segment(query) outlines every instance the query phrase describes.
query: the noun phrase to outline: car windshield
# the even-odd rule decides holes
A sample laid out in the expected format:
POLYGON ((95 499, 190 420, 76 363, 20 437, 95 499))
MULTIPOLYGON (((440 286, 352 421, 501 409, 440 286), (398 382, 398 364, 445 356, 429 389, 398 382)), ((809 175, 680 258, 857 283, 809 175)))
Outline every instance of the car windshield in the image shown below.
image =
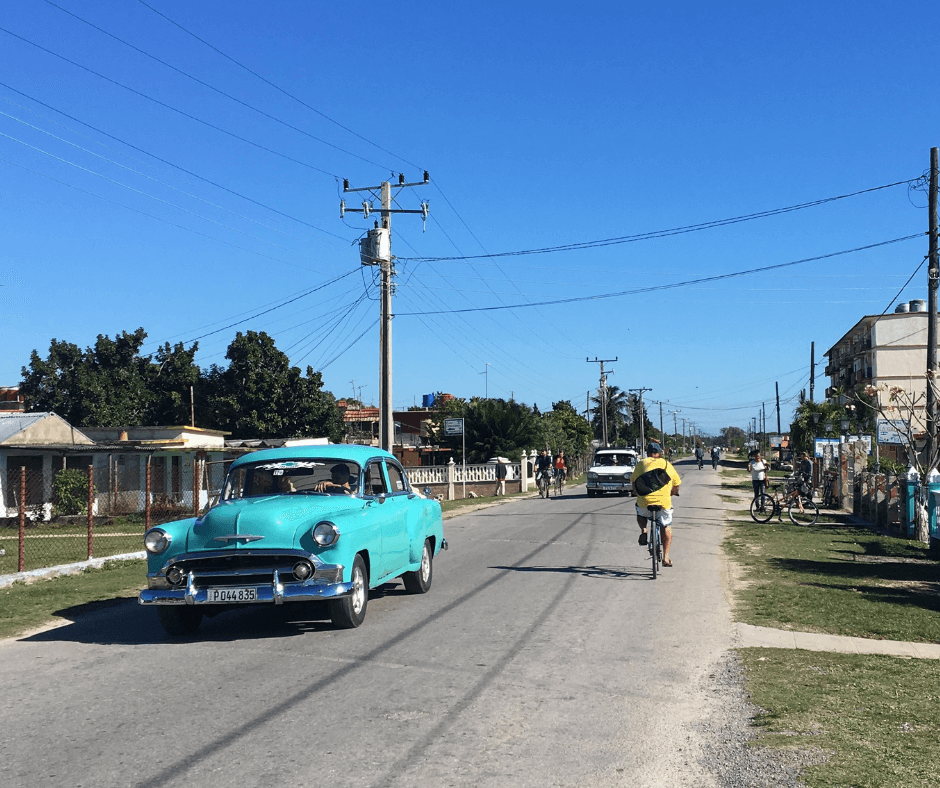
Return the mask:
POLYGON ((599 455, 595 459, 595 465, 600 466, 624 466, 635 465, 635 460, 633 455, 628 453, 612 453, 599 455))
POLYGON ((320 458, 316 459, 281 459, 242 464, 230 470, 222 491, 221 500, 229 500, 270 495, 295 494, 355 494, 358 490, 360 468, 357 463, 337 458, 320 458))

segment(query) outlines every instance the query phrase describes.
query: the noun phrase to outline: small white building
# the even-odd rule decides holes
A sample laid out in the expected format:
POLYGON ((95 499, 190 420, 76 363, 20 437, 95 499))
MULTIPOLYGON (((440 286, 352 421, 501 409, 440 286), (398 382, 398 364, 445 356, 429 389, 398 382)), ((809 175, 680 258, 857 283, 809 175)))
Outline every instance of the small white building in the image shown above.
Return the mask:
POLYGON ((198 488, 200 508, 207 503, 212 492, 220 489, 224 475, 225 432, 185 426, 153 427, 76 428, 54 413, 0 413, 0 516, 16 516, 19 503, 20 468, 27 468, 26 506, 32 508, 41 506, 47 519, 51 512, 53 479, 56 472, 66 468, 84 470, 93 467, 96 492, 94 510, 96 514, 141 512, 145 509, 148 465, 150 473, 150 501, 153 508, 191 510, 193 505, 194 463, 198 460, 201 471, 198 488))

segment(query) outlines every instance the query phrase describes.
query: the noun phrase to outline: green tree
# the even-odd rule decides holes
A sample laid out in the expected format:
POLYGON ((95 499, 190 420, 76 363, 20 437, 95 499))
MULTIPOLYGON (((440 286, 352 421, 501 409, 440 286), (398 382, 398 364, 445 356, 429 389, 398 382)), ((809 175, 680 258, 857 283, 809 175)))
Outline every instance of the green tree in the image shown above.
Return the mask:
POLYGON ((742 448, 746 439, 746 435, 743 429, 734 426, 722 428, 720 431, 722 445, 731 448, 742 448))
POLYGON ((606 386, 606 407, 602 400, 601 393, 590 399, 593 404, 592 413, 592 422, 595 438, 603 440, 603 414, 606 409, 608 442, 614 444, 620 441, 625 428, 629 422, 628 408, 630 394, 616 386, 606 386))
POLYGON ((322 389, 322 377, 308 366, 306 378, 301 375, 299 368, 290 366, 288 357, 276 348, 274 340, 264 332, 249 331, 244 334, 238 331, 225 356, 230 362, 227 368, 214 367, 206 374, 202 394, 210 407, 210 418, 216 428, 231 432, 233 437, 243 439, 270 437, 327 436, 335 442, 343 438, 343 421, 334 397, 322 389))
POLYGON ((433 440, 451 449, 456 460, 462 460, 462 448, 465 441, 467 453, 467 461, 472 463, 485 462, 494 456, 518 457, 522 450, 533 446, 539 437, 539 423, 533 412, 528 406, 511 400, 474 398, 468 402, 456 399, 436 404, 432 421, 433 440), (465 436, 447 436, 443 434, 444 419, 464 417, 465 436))
POLYGON ((35 350, 31 355, 29 367, 23 367, 20 388, 29 411, 54 411, 71 423, 81 426, 118 426, 148 423, 154 398, 150 385, 154 366, 149 356, 138 354, 147 334, 142 327, 132 333, 122 332, 113 339, 105 335, 98 335, 95 345, 82 351, 74 344, 52 340, 48 357, 43 361, 35 350))
MULTIPOLYGON (((190 390, 196 388, 200 381, 201 371, 193 360, 198 349, 198 342, 187 348, 180 342, 172 347, 167 343, 156 350, 148 375, 148 385, 151 399, 145 423, 157 426, 175 426, 189 424, 193 417, 195 406, 191 407, 190 390)), ((203 417, 201 401, 199 417, 203 417)), ((202 424, 201 419, 197 419, 196 424, 202 424)))
POLYGON ((564 449, 568 455, 581 456, 588 452, 593 434, 590 423, 580 415, 569 401, 561 401, 553 404, 552 411, 543 415, 539 421, 541 432, 537 442, 537 447, 549 446, 555 454, 560 449, 564 449))

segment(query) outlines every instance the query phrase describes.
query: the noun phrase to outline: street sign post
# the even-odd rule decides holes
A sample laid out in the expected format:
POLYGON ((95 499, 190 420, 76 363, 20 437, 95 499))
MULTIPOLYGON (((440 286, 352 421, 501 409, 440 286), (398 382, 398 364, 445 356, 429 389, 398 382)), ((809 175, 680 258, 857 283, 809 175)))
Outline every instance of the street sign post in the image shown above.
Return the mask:
POLYGON ((466 456, 465 443, 464 420, 463 418, 444 419, 444 432, 445 436, 451 436, 462 435, 462 452, 463 460, 462 464, 463 474, 463 497, 466 498, 466 456))

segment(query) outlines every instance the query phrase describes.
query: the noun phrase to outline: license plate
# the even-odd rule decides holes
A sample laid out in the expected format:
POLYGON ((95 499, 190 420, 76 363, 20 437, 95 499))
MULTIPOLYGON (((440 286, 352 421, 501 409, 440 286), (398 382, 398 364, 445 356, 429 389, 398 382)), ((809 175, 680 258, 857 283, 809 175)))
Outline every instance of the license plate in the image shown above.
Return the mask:
POLYGON ((601 488, 607 490, 616 490, 620 488, 620 485, 616 484, 603 484, 602 483, 601 488))
POLYGON ((207 603, 253 602, 258 601, 257 591, 257 587, 227 587, 225 588, 211 588, 207 589, 207 603))

